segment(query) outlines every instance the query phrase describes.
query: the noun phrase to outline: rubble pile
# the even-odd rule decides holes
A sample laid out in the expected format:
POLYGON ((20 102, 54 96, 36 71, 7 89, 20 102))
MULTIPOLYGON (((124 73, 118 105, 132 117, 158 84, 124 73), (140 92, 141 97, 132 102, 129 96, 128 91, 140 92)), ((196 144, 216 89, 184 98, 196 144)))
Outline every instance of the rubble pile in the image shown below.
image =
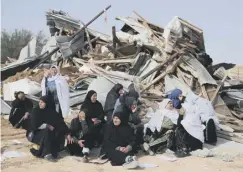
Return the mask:
MULTIPOLYGON (((106 9, 99 13, 96 17, 86 24, 71 17, 66 12, 51 10, 46 13, 47 25, 50 30, 51 37, 42 51, 40 56, 25 57, 21 62, 11 64, 1 69, 2 79, 6 79, 4 83, 13 82, 27 77, 40 84, 45 69, 52 64, 56 64, 60 66, 62 75, 65 75, 70 85, 71 106, 81 104, 86 94, 87 90, 93 89, 97 90, 99 100, 104 101, 105 97, 105 90, 109 90, 114 84, 119 83, 128 89, 129 85, 133 84, 136 90, 139 92, 141 101, 145 107, 156 107, 156 102, 163 100, 164 96, 176 88, 181 89, 185 95, 192 92, 211 101, 214 107, 221 124, 218 136, 227 139, 243 143, 243 80, 242 65, 238 66, 233 64, 229 66, 224 63, 212 66, 213 61, 206 52, 204 43, 203 30, 186 21, 179 17, 174 17, 172 21, 164 28, 149 22, 141 16, 135 11, 137 18, 127 17, 116 17, 117 20, 124 23, 123 27, 118 31, 113 25, 111 36, 93 30, 87 27, 96 19, 110 8, 109 5, 106 9)), ((31 46, 29 49, 36 48, 31 46)))

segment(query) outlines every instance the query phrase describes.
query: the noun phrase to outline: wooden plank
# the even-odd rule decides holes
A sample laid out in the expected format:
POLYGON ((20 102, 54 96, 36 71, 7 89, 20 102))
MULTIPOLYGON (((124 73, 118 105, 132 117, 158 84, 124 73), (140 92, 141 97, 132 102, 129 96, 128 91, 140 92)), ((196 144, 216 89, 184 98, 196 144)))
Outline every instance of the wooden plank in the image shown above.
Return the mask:
POLYGON ((209 99, 209 98, 204 84, 203 86, 202 84, 201 91, 202 89, 202 93, 205 99, 206 98, 208 101, 209 99))
POLYGON ((165 71, 158 76, 142 89, 142 93, 143 92, 149 88, 153 85, 155 84, 162 79, 169 73, 173 72, 178 65, 181 60, 182 56, 180 57, 178 57, 180 58, 170 64, 167 68, 166 71, 165 71))
POLYGON ((113 45, 113 47, 116 48, 116 43, 120 46, 122 46, 122 44, 118 38, 117 39, 116 33, 116 29, 114 25, 112 28, 113 45))
POLYGON ((152 74, 160 69, 167 63, 171 60, 172 60, 179 55, 177 54, 179 53, 176 53, 174 54, 168 59, 166 61, 162 63, 158 66, 154 68, 154 69, 150 71, 142 77, 141 76, 141 81, 145 80, 146 78, 152 74))
POLYGON ((116 59, 114 60, 92 60, 92 63, 97 64, 104 64, 119 63, 132 63, 136 60, 134 59, 116 59))
POLYGON ((85 31, 88 42, 91 52, 93 52, 93 49, 92 44, 90 38, 90 36, 86 28, 85 27, 85 31))
POLYGON ((109 50, 110 51, 114 54, 115 57, 116 55, 120 57, 125 56, 123 54, 119 52, 111 46, 108 45, 107 47, 109 50))
POLYGON ((243 113, 239 114, 234 111, 231 111, 233 115, 234 116, 240 119, 243 119, 243 114, 241 114, 243 113))
MULTIPOLYGON (((135 14, 141 19, 142 23, 145 27, 146 28, 151 32, 154 36, 151 37, 152 41, 154 41, 157 45, 161 51, 161 52, 165 53, 166 56, 167 54, 164 50, 164 44, 157 34, 149 27, 148 23, 145 18, 144 18, 135 11, 133 11, 134 13, 135 14)), ((164 58, 167 59, 167 57, 164 58)))
POLYGON ((78 31, 73 35, 74 40, 73 38, 70 42, 71 45, 72 43, 77 41, 78 38, 79 40, 79 37, 74 37, 77 35, 81 32, 84 31, 82 30, 86 28, 92 23, 104 13, 112 6, 110 5, 108 6, 98 14, 91 20, 86 24, 78 31))
MULTIPOLYGON (((229 109, 221 97, 222 96, 217 96, 215 100, 215 102, 214 100, 216 106, 214 106, 215 112, 224 116, 224 115, 229 117, 232 116, 232 115, 229 109), (220 106, 217 107, 217 105, 220 105, 220 106), (221 104, 225 104, 223 105, 221 106, 221 104)), ((205 85, 205 88, 208 95, 210 101, 211 101, 214 95, 214 93, 216 90, 214 86, 212 85, 205 85), (209 91, 207 90, 215 90, 214 92, 212 91, 207 92, 209 91)))
POLYGON ((217 87, 216 91, 215 91, 213 96, 211 100, 212 105, 214 105, 214 102, 217 96, 220 89, 223 85, 225 81, 227 78, 227 74, 225 74, 225 75, 221 82, 217 87))
MULTIPOLYGON (((112 29, 112 34, 113 40, 112 38, 113 46, 114 50, 117 50, 116 49, 116 40, 115 39, 116 35, 115 31, 116 33, 115 28, 115 26, 113 26, 112 29)), ((115 51, 114 54, 114 58, 117 58, 117 52, 115 51)))

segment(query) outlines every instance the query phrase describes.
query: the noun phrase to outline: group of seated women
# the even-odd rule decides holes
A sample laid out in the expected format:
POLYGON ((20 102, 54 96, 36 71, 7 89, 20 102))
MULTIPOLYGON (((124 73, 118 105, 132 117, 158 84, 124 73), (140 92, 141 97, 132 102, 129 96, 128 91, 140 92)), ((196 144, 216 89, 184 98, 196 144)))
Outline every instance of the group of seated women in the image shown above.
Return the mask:
POLYGON ((65 124, 64 119, 60 113, 57 113, 55 109, 48 107, 48 98, 44 96, 40 98, 39 105, 30 112, 30 105, 19 105, 23 98, 22 93, 16 95, 16 103, 13 103, 13 110, 17 107, 22 107, 21 115, 26 117, 30 113, 29 124, 26 128, 27 132, 27 139, 31 142, 36 144, 30 150, 34 156, 45 158, 50 161, 56 161, 58 156, 58 152, 64 148, 65 135, 67 139, 67 143, 66 147, 71 155, 79 156, 83 156, 84 161, 87 163, 90 150, 95 147, 101 147, 100 157, 109 159, 112 165, 122 165, 126 168, 135 168, 139 165, 135 154, 140 148, 151 155, 162 152, 166 149, 174 151, 176 156, 181 157, 189 155, 191 151, 202 148, 204 141, 208 143, 215 144, 217 140, 216 129, 218 122, 215 117, 213 108, 210 102, 192 93, 188 94, 186 97, 182 96, 182 91, 178 89, 174 90, 170 95, 160 103, 159 108, 153 115, 149 122, 144 124, 138 115, 139 97, 133 86, 128 92, 124 92, 122 84, 116 84, 107 95, 105 105, 103 110, 102 104, 97 100, 97 93, 91 89, 87 94, 84 102, 81 107, 78 115, 71 122, 70 128, 65 124))

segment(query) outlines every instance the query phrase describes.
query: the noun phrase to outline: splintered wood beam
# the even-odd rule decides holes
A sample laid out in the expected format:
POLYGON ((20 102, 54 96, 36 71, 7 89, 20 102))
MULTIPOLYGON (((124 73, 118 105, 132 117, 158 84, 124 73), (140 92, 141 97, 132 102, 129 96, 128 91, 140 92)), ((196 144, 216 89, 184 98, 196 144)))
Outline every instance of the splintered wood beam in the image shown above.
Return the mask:
POLYGON ((119 52, 111 46, 107 46, 107 47, 109 50, 110 51, 115 55, 120 56, 118 57, 123 57, 124 55, 123 54, 119 52))
POLYGON ((116 29, 114 25, 112 28, 113 45, 113 47, 116 48, 114 45, 115 44, 117 43, 119 46, 123 46, 122 45, 121 41, 117 38, 116 33, 116 29))
MULTIPOLYGON (((115 38, 116 36, 115 31, 116 33, 115 28, 115 26, 113 26, 112 29, 112 33, 113 41, 112 39, 113 45, 113 47, 116 51, 116 42, 115 38)), ((117 58, 117 52, 114 52, 114 57, 117 58)))
POLYGON ((93 52, 93 49, 92 44, 90 38, 90 36, 87 29, 85 27, 85 31, 88 42, 89 46, 91 51, 93 52))
POLYGON ((209 99, 205 86, 205 85, 202 85, 201 90, 204 97, 204 99, 205 97, 208 101, 209 99))
POLYGON ((170 64, 164 72, 163 72, 153 80, 150 82, 152 83, 150 83, 143 88, 141 93, 148 89, 149 88, 153 85, 155 84, 166 76, 167 74, 172 73, 181 61, 182 56, 180 57, 175 61, 170 64))
POLYGON ((118 63, 132 63, 136 60, 134 59, 116 59, 114 60, 93 60, 92 63, 97 64, 103 64, 118 63))
POLYGON ((176 53, 174 54, 164 62, 150 71, 142 77, 141 76, 141 80, 144 80, 145 79, 152 74, 162 68, 165 64, 171 60, 173 60, 176 56, 177 58, 178 53, 176 53))
POLYGON ((216 97, 217 97, 219 91, 223 85, 225 81, 226 80, 228 75, 226 73, 225 75, 221 82, 218 86, 215 92, 214 93, 214 94, 211 100, 212 105, 214 105, 216 97))

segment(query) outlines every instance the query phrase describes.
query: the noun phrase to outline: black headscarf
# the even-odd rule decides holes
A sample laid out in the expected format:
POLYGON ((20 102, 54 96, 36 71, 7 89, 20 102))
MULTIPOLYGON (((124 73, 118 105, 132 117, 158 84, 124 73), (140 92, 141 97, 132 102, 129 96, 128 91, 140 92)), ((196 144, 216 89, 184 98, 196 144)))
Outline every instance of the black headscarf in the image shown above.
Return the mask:
POLYGON ((47 104, 48 100, 48 97, 47 96, 43 96, 39 99, 42 101, 47 104))
POLYGON ((121 124, 119 126, 115 126, 113 122, 108 124, 107 125, 106 132, 105 130, 104 147, 106 149, 114 149, 118 147, 119 146, 125 147, 129 145, 132 146, 135 144, 135 138, 134 133, 131 127, 125 123, 124 122, 123 118, 124 116, 125 115, 120 112, 118 112, 114 114, 113 119, 115 116, 117 117, 121 120, 121 124))
POLYGON ((96 92, 94 90, 90 90, 86 96, 86 97, 83 104, 82 105, 80 110, 84 110, 85 108, 86 112, 86 117, 89 119, 96 118, 102 121, 104 121, 104 111, 101 103, 97 100, 96 101, 94 104, 91 100, 92 94, 93 96, 96 92))
POLYGON ((113 111, 114 109, 114 108, 116 101, 120 96, 119 91, 124 88, 123 87, 121 84, 117 84, 108 92, 105 103, 104 110, 107 114, 108 111, 113 111))
MULTIPOLYGON (((57 131, 63 131, 67 132, 68 130, 68 129, 66 125, 62 116, 58 114, 55 110, 47 107, 47 106, 43 109, 41 109, 38 105, 35 109, 34 107, 31 117, 31 127, 30 125, 31 131, 36 131, 41 125, 45 123, 46 124, 52 125, 55 129, 57 131)), ((44 96, 40 98, 40 100, 46 103, 48 100, 47 96, 44 96)))
POLYGON ((118 112, 121 112, 124 116, 124 123, 128 123, 129 122, 129 118, 132 113, 131 108, 131 107, 133 104, 137 104, 137 99, 134 97, 130 97, 126 94, 127 95, 122 95, 124 96, 120 97, 120 103, 122 103, 118 106, 117 107, 115 110, 114 114, 118 112))
POLYGON ((18 96, 21 92, 23 94, 25 93, 21 91, 19 92, 15 92, 15 95, 14 95, 16 99, 12 102, 11 107, 11 109, 9 119, 10 122, 13 126, 20 121, 23 116, 24 116, 26 112, 31 112, 33 108, 33 104, 32 101, 26 98, 24 100, 20 100, 18 97, 18 96))

